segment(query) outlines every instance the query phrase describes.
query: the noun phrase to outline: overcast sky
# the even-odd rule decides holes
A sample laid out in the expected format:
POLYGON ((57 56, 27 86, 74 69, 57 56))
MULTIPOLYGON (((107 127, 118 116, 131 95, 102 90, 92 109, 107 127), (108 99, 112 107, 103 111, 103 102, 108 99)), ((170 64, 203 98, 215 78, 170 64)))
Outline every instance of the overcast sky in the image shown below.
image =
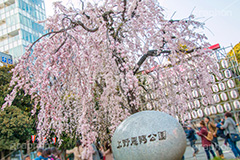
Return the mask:
MULTIPOLYGON (((173 19, 180 19, 188 17, 194 8, 193 13, 199 21, 205 22, 207 28, 204 32, 207 36, 209 38, 209 42, 212 44, 220 43, 221 46, 228 46, 232 43, 234 45, 240 41, 240 0, 159 0, 160 5, 164 7, 167 18, 170 18, 176 10, 176 14, 173 17, 173 19)), ((58 1, 60 0, 45 0, 46 9, 47 17, 53 14, 52 2, 58 1)), ((69 0, 62 0, 63 3, 69 5, 69 0)), ((79 1, 80 0, 74 0, 79 1)))

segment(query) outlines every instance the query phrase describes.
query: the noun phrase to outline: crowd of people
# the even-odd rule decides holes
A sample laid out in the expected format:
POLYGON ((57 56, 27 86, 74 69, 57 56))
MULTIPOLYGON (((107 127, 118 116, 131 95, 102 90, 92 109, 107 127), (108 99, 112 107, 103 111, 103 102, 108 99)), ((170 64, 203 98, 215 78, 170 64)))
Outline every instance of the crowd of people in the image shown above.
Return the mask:
MULTIPOLYGON (((205 117, 204 120, 200 121, 200 126, 201 127, 197 128, 193 125, 188 125, 187 128, 186 136, 190 143, 190 146, 194 149, 193 156, 195 156, 199 152, 199 148, 197 148, 195 143, 197 139, 196 134, 201 137, 201 142, 205 152, 208 160, 210 160, 212 154, 212 158, 216 157, 224 158, 223 152, 218 142, 218 137, 224 138, 224 144, 229 146, 233 153, 236 158, 240 158, 240 151, 238 147, 237 148, 237 143, 240 139, 237 128, 236 122, 234 121, 230 112, 226 112, 224 115, 225 119, 219 119, 218 123, 214 123, 209 117, 205 117), (213 149, 214 146, 215 152, 213 149)), ((114 160, 112 151, 110 143, 105 142, 104 147, 98 143, 92 143, 91 145, 93 152, 89 157, 83 157, 83 152, 84 152, 81 141, 78 140, 75 147, 70 150, 66 150, 66 154, 74 154, 74 160, 114 160)), ((45 149, 39 148, 37 151, 37 158, 34 160, 61 160, 61 152, 54 147, 45 149)), ((30 160, 30 156, 26 154, 24 160, 30 160)), ((184 160, 184 155, 183 158, 184 160)))
MULTIPOLYGON (((37 151, 37 157, 33 160, 61 160, 60 156, 61 154, 61 153, 57 148, 53 147, 51 148, 45 148, 47 149, 39 148, 37 151)), ((31 160, 29 155, 26 155, 24 158, 24 160, 31 160)))
POLYGON ((93 154, 88 157, 84 157, 83 155, 83 151, 82 144, 80 140, 79 139, 76 143, 76 145, 73 149, 69 150, 66 151, 67 154, 74 154, 74 160, 113 160, 113 156, 111 146, 107 141, 104 145, 104 146, 106 150, 104 150, 103 146, 98 143, 97 144, 97 145, 94 143, 91 144, 91 146, 93 150, 93 154))
MULTIPOLYGON (((73 154, 74 156, 74 160, 113 160, 113 156, 111 146, 110 144, 106 142, 104 145, 104 147, 99 144, 99 142, 97 146, 95 143, 90 144, 93 150, 93 154, 89 157, 83 157, 83 149, 82 144, 80 140, 77 140, 76 145, 73 149, 67 150, 66 149, 66 154, 73 154), (105 151, 104 149, 105 147, 105 151)), ((61 160, 61 156, 62 152, 57 149, 56 147, 51 147, 53 148, 45 148, 47 149, 39 148, 37 151, 37 157, 33 160, 61 160)), ((31 160, 29 155, 24 156, 24 160, 31 160)))
POLYGON ((239 135, 238 134, 237 125, 235 121, 233 120, 232 115, 229 111, 224 114, 225 121, 224 119, 219 120, 219 121, 216 125, 209 117, 205 117, 200 123, 200 128, 198 129, 193 126, 189 125, 187 127, 187 139, 189 140, 190 144, 194 151, 193 156, 197 156, 196 155, 199 151, 195 144, 197 138, 195 134, 199 135, 201 138, 202 147, 203 147, 206 154, 208 160, 210 160, 212 154, 212 157, 219 157, 224 158, 224 155, 222 150, 218 142, 218 137, 220 137, 224 139, 224 144, 229 146, 231 149, 233 153, 236 158, 240 158, 240 151, 238 147, 237 148, 237 143, 240 139, 239 135), (215 150, 214 152, 213 148, 214 146, 215 150))

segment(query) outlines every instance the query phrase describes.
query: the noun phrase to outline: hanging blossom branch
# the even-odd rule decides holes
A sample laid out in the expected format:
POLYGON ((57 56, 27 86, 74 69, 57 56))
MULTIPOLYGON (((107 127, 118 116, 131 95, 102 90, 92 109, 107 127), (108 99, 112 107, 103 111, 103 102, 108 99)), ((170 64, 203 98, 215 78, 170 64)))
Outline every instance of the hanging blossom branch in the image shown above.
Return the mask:
POLYGON ((197 29, 201 28, 203 24, 192 19, 186 20, 169 21, 164 18, 163 9, 153 0, 146 1, 136 0, 109 0, 101 6, 89 4, 79 10, 69 9, 59 3, 55 3, 56 14, 46 20, 46 27, 50 32, 44 35, 31 45, 29 49, 22 57, 14 70, 11 85, 15 87, 6 98, 3 108, 11 104, 15 97, 18 89, 23 89, 25 93, 31 95, 34 106, 33 113, 39 108, 38 121, 38 138, 40 143, 44 143, 44 138, 53 132, 61 143, 61 137, 63 133, 80 135, 84 146, 84 158, 88 159, 93 151, 90 144, 98 138, 102 141, 109 139, 119 124, 131 114, 148 109, 160 110, 182 119, 189 109, 186 105, 193 101, 192 91, 199 88, 192 88, 189 81, 198 82, 200 88, 206 91, 205 97, 210 105, 211 99, 211 91, 210 87, 211 77, 208 70, 217 71, 214 60, 208 56, 209 50, 203 50, 209 46, 204 35, 198 33, 197 29), (158 67, 149 75, 137 74, 140 69, 148 69, 158 65, 167 67, 158 67), (167 55, 167 65, 159 63, 156 57, 167 55))

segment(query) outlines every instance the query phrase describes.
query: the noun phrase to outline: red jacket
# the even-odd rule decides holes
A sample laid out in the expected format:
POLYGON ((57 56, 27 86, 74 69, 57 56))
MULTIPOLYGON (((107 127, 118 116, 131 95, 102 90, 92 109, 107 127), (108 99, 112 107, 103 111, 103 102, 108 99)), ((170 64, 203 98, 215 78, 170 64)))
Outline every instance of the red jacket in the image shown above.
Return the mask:
POLYGON ((203 147, 210 146, 211 146, 211 141, 209 141, 204 137, 207 136, 208 132, 206 127, 202 127, 200 131, 196 133, 201 137, 202 145, 203 147))

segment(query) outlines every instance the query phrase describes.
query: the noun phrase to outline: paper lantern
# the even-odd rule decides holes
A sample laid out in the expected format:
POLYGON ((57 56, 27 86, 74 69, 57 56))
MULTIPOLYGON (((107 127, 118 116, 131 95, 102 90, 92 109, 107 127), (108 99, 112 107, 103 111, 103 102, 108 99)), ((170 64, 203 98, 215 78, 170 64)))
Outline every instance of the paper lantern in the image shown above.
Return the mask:
POLYGON ((225 111, 231 111, 231 107, 229 103, 225 103, 224 106, 225 111))
POLYGON ((202 97, 201 101, 202 105, 207 106, 208 104, 208 99, 206 97, 202 97))
POLYGON ((227 69, 227 70, 224 71, 224 74, 226 78, 230 78, 232 76, 231 71, 227 69))
POLYGON ((193 89, 194 88, 197 86, 196 82, 192 80, 191 82, 190 80, 190 85, 193 89))
POLYGON ((198 91, 197 90, 193 90, 192 93, 193 97, 196 98, 199 96, 198 93, 198 91))
POLYGON ((221 82, 221 83, 218 84, 220 90, 222 91, 226 89, 225 84, 221 82))
POLYGON ((215 83, 212 87, 213 92, 216 92, 214 93, 219 92, 218 84, 217 86, 215 83))
POLYGON ((222 68, 228 68, 229 65, 228 64, 227 60, 222 60, 221 64, 222 68))
POLYGON ((210 77, 211 79, 210 80, 212 83, 216 81, 215 76, 211 74, 210 77))
POLYGON ((192 111, 192 116, 195 120, 198 116, 196 111, 192 111))
POLYGON ((190 113, 187 113, 188 119, 191 120, 192 118, 190 113))
POLYGON ((199 108, 200 106, 200 101, 196 99, 194 102, 194 104, 195 108, 199 108))
POLYGON ((203 116, 203 111, 200 109, 197 110, 198 117, 202 118, 203 116))
POLYGON ((211 67, 207 66, 207 69, 210 74, 212 71, 211 67))
POLYGON ((213 114, 217 114, 217 111, 215 106, 211 106, 210 109, 211 113, 213 114))
POLYGON ((205 108, 204 111, 204 112, 207 116, 211 115, 211 112, 209 108, 205 108))
POLYGON ((200 91, 201 96, 205 96, 206 94, 205 90, 202 88, 198 91, 200 91))
POLYGON ((225 94, 224 92, 220 94, 220 96, 223 101, 227 101, 228 98, 226 92, 225 94))
POLYGON ((225 112, 224 111, 223 107, 221 106, 223 105, 218 104, 216 107, 218 112, 221 113, 225 112))
POLYGON ((238 98, 238 92, 235 90, 231 90, 230 92, 231 98, 235 99, 238 98))
POLYGON ((216 103, 219 103, 221 101, 219 95, 215 94, 217 95, 213 95, 213 98, 216 103))
POLYGON ((192 118, 190 113, 187 113, 183 115, 183 117, 184 121, 189 120, 193 119, 192 118))
POLYGON ((195 108, 194 104, 191 102, 188 103, 188 107, 191 111, 191 109, 195 108))
POLYGON ((230 78, 227 82, 228 87, 230 88, 234 88, 235 86, 235 84, 233 80, 231 79, 230 78))
POLYGON ((234 108, 236 109, 240 109, 240 102, 237 100, 236 99, 233 103, 234 108))
POLYGON ((198 86, 200 86, 199 80, 196 80, 197 87, 198 86))

